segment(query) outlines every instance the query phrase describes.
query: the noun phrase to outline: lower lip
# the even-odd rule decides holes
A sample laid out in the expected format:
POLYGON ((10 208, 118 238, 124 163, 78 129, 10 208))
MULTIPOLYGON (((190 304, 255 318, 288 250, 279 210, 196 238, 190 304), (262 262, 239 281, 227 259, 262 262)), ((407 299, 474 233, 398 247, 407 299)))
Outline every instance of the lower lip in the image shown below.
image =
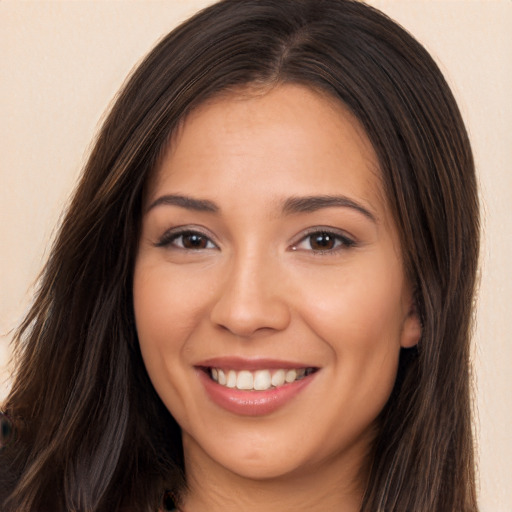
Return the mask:
POLYGON ((293 399, 309 385, 316 374, 314 373, 297 381, 264 391, 245 391, 220 385, 214 381, 203 370, 198 370, 199 377, 209 397, 215 404, 232 413, 244 416, 258 416, 269 415, 285 405, 293 399))

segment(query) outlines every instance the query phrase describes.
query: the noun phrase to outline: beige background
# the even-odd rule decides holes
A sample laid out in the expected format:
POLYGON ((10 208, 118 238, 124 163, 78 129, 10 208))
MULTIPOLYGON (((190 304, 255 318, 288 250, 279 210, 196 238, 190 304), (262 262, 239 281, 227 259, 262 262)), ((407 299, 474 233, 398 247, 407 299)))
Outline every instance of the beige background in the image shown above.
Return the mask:
MULTIPOLYGON (((5 396, 8 384, 5 371, 11 334, 29 304, 34 281, 48 252, 49 241, 81 167, 103 111, 130 70, 161 36, 210 0, 138 1, 28 1, 2 0, 0 4, 0 49, 1 67, 0 90, 0 211, 1 215, 0 232, 0 400, 5 396)), ((510 366, 512 362, 512 280, 509 273, 512 256, 512 126, 512 34, 512 0, 458 0, 375 0, 371 2, 401 23, 422 41, 439 62, 456 94, 472 138, 479 173, 484 214, 483 225, 482 278, 478 304, 475 358, 476 375, 481 486, 480 497, 482 512, 512 512, 512 411, 510 366)))

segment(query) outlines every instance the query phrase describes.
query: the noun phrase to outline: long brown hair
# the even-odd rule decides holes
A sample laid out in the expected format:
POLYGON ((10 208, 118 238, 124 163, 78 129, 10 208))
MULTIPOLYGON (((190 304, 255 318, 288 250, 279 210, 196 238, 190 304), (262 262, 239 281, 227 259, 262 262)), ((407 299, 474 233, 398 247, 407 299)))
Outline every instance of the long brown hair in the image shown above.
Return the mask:
POLYGON ((16 335, 18 362, 13 388, 3 407, 17 428, 17 440, 0 453, 0 503, 5 511, 80 511, 157 510, 165 487, 178 491, 185 486, 180 429, 161 402, 148 379, 139 350, 132 308, 132 274, 140 228, 143 189, 176 126, 194 107, 217 94, 248 84, 270 86, 289 81, 323 90, 346 105, 361 122, 378 155, 385 188, 401 237, 402 250, 410 278, 415 285, 417 306, 422 322, 422 339, 416 348, 402 351, 396 385, 380 418, 379 431, 373 450, 373 463, 362 507, 363 511, 476 512, 469 370, 469 342, 479 242, 478 205, 474 167, 468 138, 457 105, 438 67, 419 43, 382 13, 360 2, 348 0, 224 0, 198 13, 164 38, 133 73, 105 120, 66 215, 41 278, 35 303, 16 335))

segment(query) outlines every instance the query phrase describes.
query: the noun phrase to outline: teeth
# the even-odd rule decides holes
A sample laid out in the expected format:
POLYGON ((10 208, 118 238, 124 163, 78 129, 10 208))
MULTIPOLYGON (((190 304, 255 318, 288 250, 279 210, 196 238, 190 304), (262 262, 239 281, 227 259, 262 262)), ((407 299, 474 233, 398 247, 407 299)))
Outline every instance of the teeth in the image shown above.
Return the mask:
POLYGON ((285 381, 288 383, 294 382, 297 376, 297 371, 293 369, 291 370, 289 370, 286 372, 285 381))
POLYGON ((301 379, 316 371, 312 368, 284 369, 271 370, 265 369, 252 372, 247 370, 239 371, 216 368, 211 368, 209 373, 212 379, 220 384, 229 388, 236 388, 240 390, 251 390, 262 391, 288 384, 301 379))
POLYGON ((277 370, 273 375, 271 381, 272 385, 276 387, 278 386, 282 386, 285 382, 285 370, 277 370))
POLYGON ((254 381, 253 388, 256 390, 266 390, 270 388, 272 384, 271 379, 270 370, 261 370, 254 373, 254 381))
POLYGON ((237 375, 235 371, 231 370, 228 373, 227 380, 227 384, 226 382, 227 387, 231 388, 235 388, 237 385, 237 375))
POLYGON ((237 380, 236 381, 236 385, 237 389, 244 390, 249 390, 253 389, 253 381, 254 381, 252 373, 248 371, 240 371, 238 374, 237 380))

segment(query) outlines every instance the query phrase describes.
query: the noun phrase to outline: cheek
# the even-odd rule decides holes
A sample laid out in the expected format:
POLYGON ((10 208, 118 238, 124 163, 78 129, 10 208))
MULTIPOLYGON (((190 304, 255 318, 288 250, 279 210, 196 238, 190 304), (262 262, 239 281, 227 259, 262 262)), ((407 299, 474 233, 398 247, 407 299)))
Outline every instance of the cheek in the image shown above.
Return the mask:
POLYGON ((377 264, 367 272, 356 272, 354 268, 342 273, 336 278, 325 282, 329 284, 312 294, 312 287, 308 287, 309 293, 302 293, 304 320, 329 349, 335 364, 336 380, 340 388, 350 391, 355 409, 365 402, 377 411, 386 402, 395 380, 400 349, 401 332, 404 318, 403 297, 403 278, 400 272, 388 268, 388 272, 380 272, 377 264))
POLYGON ((153 267, 142 263, 136 267, 133 289, 135 318, 141 347, 146 352, 150 345, 160 345, 159 349, 163 351, 176 351, 187 337, 188 333, 196 322, 204 303, 204 287, 190 278, 180 279, 179 272, 157 266, 153 267))
POLYGON ((345 344, 354 348, 374 348, 387 342, 399 346, 401 326, 404 318, 404 312, 402 296, 402 279, 399 277, 372 272, 367 275, 348 271, 325 283, 329 283, 316 292, 312 292, 312 287, 308 287, 308 294, 302 293, 304 303, 308 302, 308 307, 304 308, 310 323, 314 324, 315 330, 327 340, 339 341, 341 347, 345 344))
POLYGON ((136 265, 133 283, 133 295, 136 326, 140 347, 145 366, 153 386, 164 403, 177 419, 186 422, 187 403, 193 403, 189 388, 183 385, 186 380, 185 366, 182 361, 186 359, 187 343, 190 333, 196 323, 199 306, 194 298, 196 288, 187 281, 184 285, 179 279, 169 279, 167 268, 157 265, 153 266, 144 262, 136 265))
POLYGON ((156 269, 148 265, 138 264, 135 269, 133 285, 133 296, 136 327, 141 352, 148 374, 155 388, 168 407, 170 406, 167 399, 175 394, 168 391, 174 390, 178 377, 179 367, 170 364, 178 359, 181 348, 179 341, 187 337, 182 323, 177 325, 176 320, 180 312, 180 302, 177 298, 176 289, 167 282, 156 269))

